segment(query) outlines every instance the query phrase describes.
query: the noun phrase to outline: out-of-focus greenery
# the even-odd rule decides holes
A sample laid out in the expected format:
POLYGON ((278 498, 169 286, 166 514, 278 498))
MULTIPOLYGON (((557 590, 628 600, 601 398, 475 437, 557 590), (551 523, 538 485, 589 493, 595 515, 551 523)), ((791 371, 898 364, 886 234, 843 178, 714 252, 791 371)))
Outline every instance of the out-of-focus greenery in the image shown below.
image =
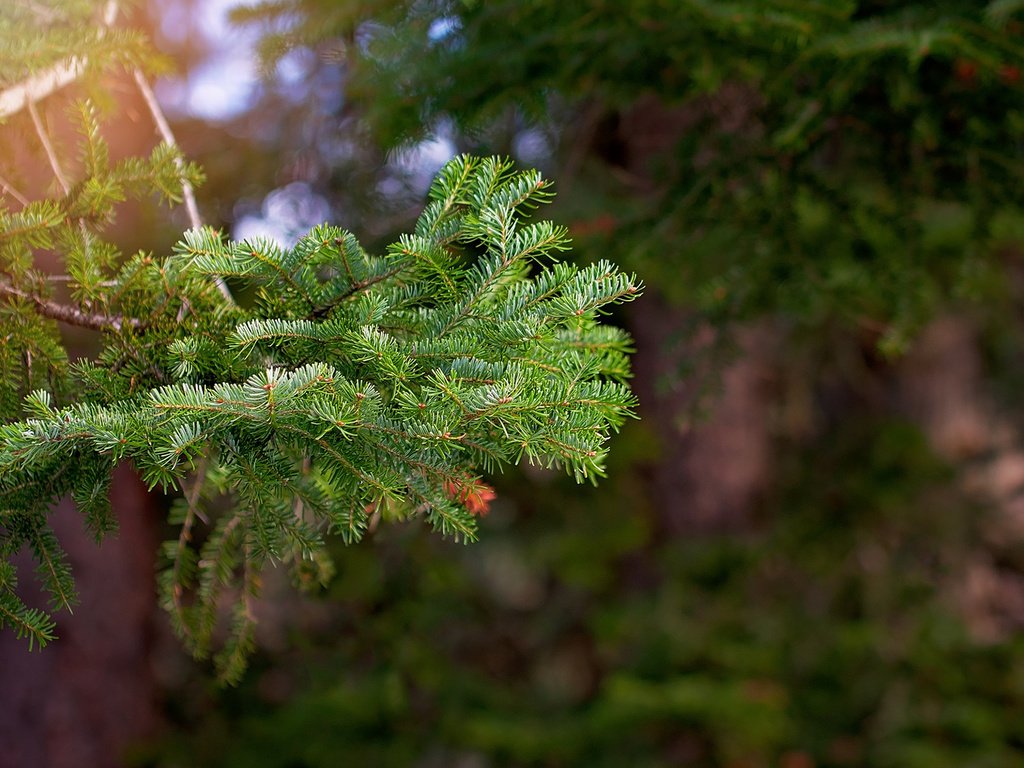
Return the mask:
POLYGON ((193 689, 175 714, 179 732, 155 763, 162 766, 578 766, 891 766, 927 768, 1016 765, 1024 744, 1024 639, 980 643, 969 638, 949 599, 976 539, 975 511, 952 489, 949 469, 931 455, 916 429, 898 422, 861 423, 792 462, 763 524, 742 536, 680 540, 660 537, 652 511, 637 507, 637 474, 624 473, 626 462, 642 469, 649 437, 642 425, 625 431, 616 448, 612 475, 632 479, 597 490, 581 490, 548 477, 504 489, 478 546, 450 547, 408 529, 382 531, 370 545, 345 550, 327 599, 335 612, 316 632, 291 636, 288 651, 263 656, 240 689, 210 693, 193 689))
POLYGON ((611 248, 666 294, 721 322, 779 312, 816 326, 831 318, 878 329, 883 350, 902 353, 921 324, 951 301, 1002 299, 1004 268, 999 246, 1022 229, 1020 179, 1024 164, 1024 51, 1020 3, 1003 1, 743 0, 728 3, 705 0, 570 3, 553 1, 427 2, 420 0, 285 0, 240 8, 238 18, 277 26, 263 44, 272 62, 303 44, 323 61, 344 61, 345 104, 379 145, 390 147, 448 130, 467 146, 547 156, 553 174, 567 185, 577 176, 576 194, 565 201, 607 236, 594 249, 611 248))

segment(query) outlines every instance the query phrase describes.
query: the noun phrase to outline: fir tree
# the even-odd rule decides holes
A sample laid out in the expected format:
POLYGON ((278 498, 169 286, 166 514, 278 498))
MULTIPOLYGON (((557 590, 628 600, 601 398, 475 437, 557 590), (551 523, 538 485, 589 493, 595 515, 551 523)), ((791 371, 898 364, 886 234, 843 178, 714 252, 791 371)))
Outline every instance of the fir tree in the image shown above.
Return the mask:
POLYGON ((41 646, 54 636, 50 615, 21 601, 11 555, 28 546, 56 611, 76 602, 71 572, 46 520, 51 503, 70 493, 97 538, 117 527, 107 499, 112 468, 130 460, 150 487, 176 494, 170 517, 181 533, 165 545, 160 590, 176 628, 199 657, 209 653, 223 595, 235 597, 229 639, 216 658, 223 677, 237 681, 253 642, 253 603, 266 565, 288 562, 302 582, 319 583, 331 574, 322 541, 327 534, 357 543, 374 521, 421 517, 443 535, 471 542, 486 494, 480 474, 523 461, 569 471, 581 482, 602 475, 609 434, 633 412, 634 400, 628 389, 630 340, 624 332, 599 322, 601 313, 640 294, 640 283, 604 260, 581 268, 555 259, 569 245, 566 230, 531 214, 551 198, 550 184, 537 171, 518 171, 505 159, 462 156, 444 166, 414 229, 380 254, 367 253, 347 231, 324 223, 287 249, 263 238, 235 243, 200 223, 191 189, 202 177, 180 154, 147 82, 148 51, 137 35, 113 30, 117 5, 64 1, 0 10, 0 97, 6 142, 20 150, 33 136, 53 175, 50 193, 36 200, 18 190, 13 165, 0 173, 0 496, 0 623, 41 646), (121 200, 153 194, 170 203, 186 202, 193 225, 168 255, 138 253, 126 258, 103 235, 121 200), (111 161, 96 101, 104 98, 102 76, 125 68, 141 91, 163 140, 150 156, 111 161), (50 136, 69 83, 85 93, 70 112, 80 138, 74 159, 50 136), (70 363, 58 325, 88 328, 100 334, 101 351, 94 358, 70 363), (43 16, 45 35, 24 38, 25 15, 43 16), (57 253, 65 274, 50 274, 41 266, 41 254, 57 253))

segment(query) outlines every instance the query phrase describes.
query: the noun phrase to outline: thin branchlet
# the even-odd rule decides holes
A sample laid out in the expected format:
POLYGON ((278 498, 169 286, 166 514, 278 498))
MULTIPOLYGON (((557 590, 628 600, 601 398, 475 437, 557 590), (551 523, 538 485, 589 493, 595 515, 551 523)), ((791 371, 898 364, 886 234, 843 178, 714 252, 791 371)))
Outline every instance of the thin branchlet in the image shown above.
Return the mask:
POLYGON ((111 315, 87 312, 81 309, 37 296, 0 281, 0 296, 20 299, 30 303, 37 312, 44 317, 70 325, 95 330, 112 330, 120 333, 126 326, 138 330, 143 329, 143 323, 136 318, 127 318, 117 314, 111 315))

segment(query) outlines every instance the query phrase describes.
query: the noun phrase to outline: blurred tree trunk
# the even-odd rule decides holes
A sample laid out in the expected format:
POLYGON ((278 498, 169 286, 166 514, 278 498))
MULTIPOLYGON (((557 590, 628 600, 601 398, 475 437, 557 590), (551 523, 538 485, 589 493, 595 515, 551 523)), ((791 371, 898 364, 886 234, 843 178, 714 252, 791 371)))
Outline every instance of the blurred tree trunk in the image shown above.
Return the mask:
MULTIPOLYGON (((736 531, 748 525, 757 502, 771 480, 771 437, 768 421, 776 334, 766 324, 733 332, 738 349, 722 369, 709 351, 716 344, 715 331, 706 325, 693 329, 693 313, 668 302, 651 285, 643 300, 629 307, 630 329, 637 341, 635 386, 640 400, 640 414, 657 434, 663 457, 653 468, 650 490, 666 533, 675 535, 736 531)), ((752 90, 726 83, 717 94, 683 105, 667 106, 651 94, 642 95, 629 110, 613 119, 600 121, 593 133, 591 150, 608 164, 622 166, 639 195, 658 196, 658 169, 671 161, 672 151, 682 137, 710 118, 724 134, 762 130, 752 116, 759 100, 752 90)))
MULTIPOLYGON (((152 499, 129 468, 122 466, 115 473, 111 499, 121 525, 118 533, 97 545, 70 500, 63 500, 52 513, 55 532, 67 550, 79 590, 80 604, 72 615, 58 614, 58 640, 42 651, 29 652, 26 643, 7 631, 0 633, 0 705, 0 768, 112 768, 123 764, 121 757, 127 748, 153 734, 157 721, 157 693, 150 661, 155 605, 154 562, 157 540, 152 499)), ((30 557, 20 563, 22 594, 37 605, 42 596, 28 594, 34 589, 30 557)))
POLYGON ((715 362, 708 353, 714 332, 705 328, 693 335, 684 331, 688 321, 686 313, 663 303, 653 292, 631 307, 630 324, 638 346, 634 363, 641 416, 658 437, 662 458, 654 465, 649 489, 666 533, 677 535, 742 530, 750 521, 758 499, 771 479, 771 437, 768 421, 771 403, 772 335, 766 328, 751 328, 738 332, 736 359, 719 371, 713 370, 715 362), (683 365, 699 361, 682 378, 678 373, 683 365))
POLYGON ((898 370, 895 401, 897 410, 919 425, 936 454, 958 468, 958 479, 964 492, 988 512, 984 518, 985 546, 972 552, 964 574, 958 576, 949 587, 975 639, 981 642, 1004 642, 1024 628, 1024 579, 1019 545, 1024 539, 1024 442, 1018 426, 1001 412, 987 388, 978 334, 971 322, 962 317, 947 316, 937 319, 926 328, 898 370))

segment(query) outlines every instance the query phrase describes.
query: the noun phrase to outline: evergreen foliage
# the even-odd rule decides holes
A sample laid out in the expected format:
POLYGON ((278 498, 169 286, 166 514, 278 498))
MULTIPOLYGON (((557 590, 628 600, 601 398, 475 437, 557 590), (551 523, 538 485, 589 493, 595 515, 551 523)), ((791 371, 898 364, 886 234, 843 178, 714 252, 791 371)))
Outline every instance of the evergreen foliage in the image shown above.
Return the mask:
MULTIPOLYGON (((327 533, 353 544, 377 521, 423 517, 439 532, 458 541, 473 541, 484 487, 479 474, 523 461, 568 471, 579 481, 602 475, 609 436, 630 414, 635 402, 628 389, 630 340, 624 332, 599 323, 600 314, 639 295, 641 283, 604 260, 581 268, 554 259, 569 246, 565 228, 531 218, 532 210, 551 199, 550 183, 535 171, 517 171, 505 159, 458 157, 438 174, 416 228, 379 255, 368 254, 350 233, 329 225, 318 226, 288 249, 264 238, 232 243, 210 227, 189 229, 168 257, 139 253, 126 259, 100 235, 123 199, 151 193, 176 203, 200 174, 166 141, 148 157, 112 161, 94 106, 87 99, 74 108, 81 141, 74 182, 31 101, 28 115, 58 184, 55 196, 33 201, 9 192, 0 209, 0 407, 0 622, 41 645, 54 637, 51 617, 17 598, 15 569, 7 559, 27 545, 56 611, 76 602, 70 569, 45 519, 51 503, 70 493, 97 538, 117 527, 107 496, 113 466, 129 460, 150 487, 180 492, 169 517, 181 534, 165 545, 160 591, 177 629, 199 657, 210 653, 225 595, 234 601, 229 638, 215 659, 224 679, 237 681, 253 644, 253 601, 266 564, 290 562, 300 582, 323 583, 332 570, 323 545, 327 533), (56 322, 99 330, 103 349, 92 359, 70 362, 56 322), (46 253, 58 253, 66 275, 48 275, 40 265, 46 253)), ((101 29, 91 40, 114 40, 101 29)), ((26 128, 20 114, 10 128, 26 128)))

